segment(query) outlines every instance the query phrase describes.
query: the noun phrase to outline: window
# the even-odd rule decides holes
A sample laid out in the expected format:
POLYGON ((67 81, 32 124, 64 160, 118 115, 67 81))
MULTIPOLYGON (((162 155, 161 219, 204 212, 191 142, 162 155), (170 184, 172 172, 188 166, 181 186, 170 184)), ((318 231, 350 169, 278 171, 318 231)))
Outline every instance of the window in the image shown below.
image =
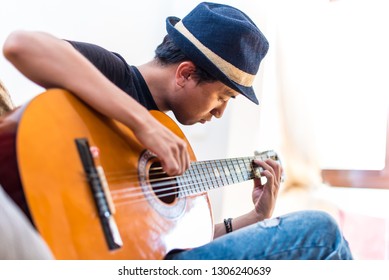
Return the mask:
POLYGON ((323 160, 322 173, 325 182, 335 186, 365 187, 378 188, 389 188, 389 117, 388 108, 389 86, 387 82, 387 76, 389 65, 388 42, 384 37, 386 27, 389 22, 388 18, 384 15, 382 3, 378 1, 339 1, 330 4, 329 15, 330 22, 328 37, 333 44, 329 44, 330 62, 333 67, 329 68, 328 83, 333 84, 328 89, 331 105, 326 115, 330 118, 335 117, 332 128, 324 128, 323 133, 331 133, 325 137, 319 137, 319 141, 327 141, 324 153, 320 156, 323 160), (331 154, 331 150, 335 150, 335 154, 331 154))
MULTIPOLYGON (((329 184, 334 186, 338 186, 368 188, 389 188, 389 113, 387 114, 386 137, 383 139, 386 139, 385 148, 382 152, 384 156, 384 161, 382 169, 373 170, 359 169, 323 169, 322 174, 324 181, 329 184)), ((361 155, 369 152, 368 148, 367 150, 361 152, 361 155)))

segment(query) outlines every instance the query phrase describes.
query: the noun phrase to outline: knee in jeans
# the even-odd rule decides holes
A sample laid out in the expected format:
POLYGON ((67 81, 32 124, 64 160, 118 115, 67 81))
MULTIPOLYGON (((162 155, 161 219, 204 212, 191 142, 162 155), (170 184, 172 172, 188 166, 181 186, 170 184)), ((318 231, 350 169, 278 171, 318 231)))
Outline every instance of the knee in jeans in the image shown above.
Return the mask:
POLYGON ((310 216, 308 220, 312 221, 312 226, 315 230, 325 232, 330 235, 339 235, 340 231, 338 224, 334 218, 329 214, 325 212, 321 211, 309 211, 309 213, 306 213, 310 216))

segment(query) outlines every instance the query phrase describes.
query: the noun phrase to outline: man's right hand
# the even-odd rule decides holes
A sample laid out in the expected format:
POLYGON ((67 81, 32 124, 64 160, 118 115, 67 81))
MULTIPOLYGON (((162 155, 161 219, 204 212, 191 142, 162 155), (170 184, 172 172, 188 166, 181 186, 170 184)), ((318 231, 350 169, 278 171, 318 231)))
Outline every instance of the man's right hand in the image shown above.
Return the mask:
POLYGON ((190 164, 190 158, 187 149, 187 143, 176 135, 170 130, 159 122, 153 117, 146 122, 143 122, 144 126, 133 131, 138 140, 149 150, 155 154, 156 154, 160 161, 165 172, 171 176, 179 175, 189 168, 190 164))

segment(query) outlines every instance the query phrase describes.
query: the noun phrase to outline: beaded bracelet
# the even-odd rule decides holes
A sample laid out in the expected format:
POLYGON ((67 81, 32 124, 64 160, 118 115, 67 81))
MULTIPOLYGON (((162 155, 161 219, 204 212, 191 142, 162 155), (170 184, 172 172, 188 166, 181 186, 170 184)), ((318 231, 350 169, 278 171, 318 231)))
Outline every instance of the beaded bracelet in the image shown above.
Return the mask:
POLYGON ((224 223, 226 231, 226 233, 229 233, 233 231, 232 224, 232 218, 227 218, 229 219, 224 219, 224 223))

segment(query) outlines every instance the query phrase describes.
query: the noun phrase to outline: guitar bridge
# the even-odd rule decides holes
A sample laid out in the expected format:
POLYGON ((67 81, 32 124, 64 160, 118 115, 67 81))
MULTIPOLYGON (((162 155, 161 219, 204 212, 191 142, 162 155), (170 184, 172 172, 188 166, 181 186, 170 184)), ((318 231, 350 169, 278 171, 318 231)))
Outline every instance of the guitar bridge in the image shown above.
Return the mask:
POLYGON ((93 157, 91 153, 89 144, 86 138, 80 138, 75 140, 77 147, 91 190, 95 203, 105 238, 109 249, 112 250, 120 248, 123 245, 118 228, 112 213, 107 196, 106 192, 104 190, 104 179, 103 182, 99 173, 99 169, 95 165, 93 157))

